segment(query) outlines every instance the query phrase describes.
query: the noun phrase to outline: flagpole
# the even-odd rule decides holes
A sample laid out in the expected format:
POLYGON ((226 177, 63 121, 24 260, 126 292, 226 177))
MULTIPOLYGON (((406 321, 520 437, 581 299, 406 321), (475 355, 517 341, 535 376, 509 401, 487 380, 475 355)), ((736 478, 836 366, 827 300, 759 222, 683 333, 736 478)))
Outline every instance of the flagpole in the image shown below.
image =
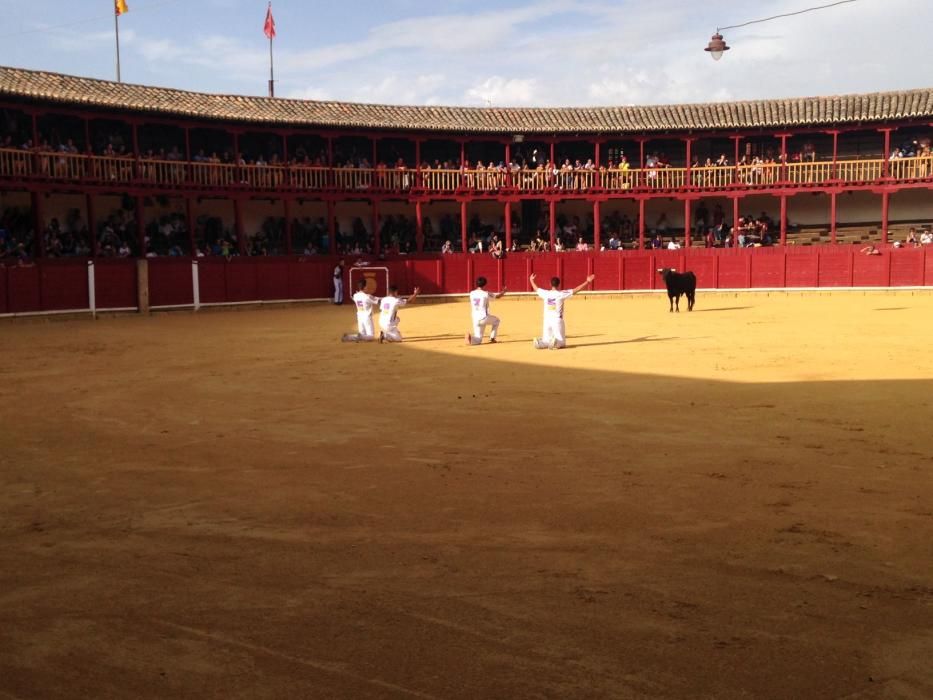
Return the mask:
POLYGON ((274 75, 273 52, 273 39, 271 36, 269 40, 270 48, 270 68, 269 91, 269 97, 274 97, 274 75))
POLYGON ((115 26, 116 48, 116 69, 117 81, 118 83, 122 82, 121 78, 120 49, 119 34, 119 13, 114 8, 115 26))

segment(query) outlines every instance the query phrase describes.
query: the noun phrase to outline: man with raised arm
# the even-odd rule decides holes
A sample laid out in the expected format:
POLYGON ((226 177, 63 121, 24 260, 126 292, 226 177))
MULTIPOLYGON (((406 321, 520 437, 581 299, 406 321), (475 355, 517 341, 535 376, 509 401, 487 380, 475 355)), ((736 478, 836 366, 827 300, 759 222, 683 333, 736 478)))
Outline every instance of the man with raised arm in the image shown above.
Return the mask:
POLYGON ((388 295, 380 301, 380 329, 379 342, 402 342, 403 338, 398 328, 399 320, 397 311, 399 307, 413 302, 420 292, 420 288, 415 287, 412 295, 406 299, 398 297, 398 286, 390 285, 388 289, 388 295))
POLYGON ((500 322, 499 318, 489 313, 489 307, 490 299, 498 299, 505 295, 507 288, 498 293, 491 294, 485 290, 488 281, 483 275, 476 279, 476 287, 470 294, 470 300, 473 332, 465 335, 466 345, 480 345, 487 325, 492 326, 489 338, 489 343, 497 343, 497 333, 500 322))
POLYGON ((544 302, 543 331, 542 337, 533 339, 533 346, 537 349, 558 349, 566 347, 565 326, 563 315, 564 300, 583 290, 594 281, 596 275, 590 274, 584 282, 572 290, 560 290, 560 278, 556 277, 551 278, 551 289, 542 289, 536 283, 536 274, 531 274, 530 279, 531 287, 544 302))

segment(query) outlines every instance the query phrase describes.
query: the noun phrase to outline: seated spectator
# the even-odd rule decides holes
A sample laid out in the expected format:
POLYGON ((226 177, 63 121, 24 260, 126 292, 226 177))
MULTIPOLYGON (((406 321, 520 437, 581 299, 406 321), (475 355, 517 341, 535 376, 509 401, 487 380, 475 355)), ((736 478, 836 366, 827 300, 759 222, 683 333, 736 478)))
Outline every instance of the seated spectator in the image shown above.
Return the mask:
POLYGON ((916 237, 915 228, 911 227, 909 230, 905 243, 906 246, 915 247, 920 244, 919 243, 916 237))
POLYGON ((933 244, 933 233, 928 230, 924 230, 921 234, 919 241, 920 245, 928 245, 933 244))
POLYGON ((582 237, 578 239, 576 246, 576 251, 581 252, 585 252, 589 250, 588 244, 584 241, 582 237))
POLYGON ((866 255, 881 255, 881 252, 873 245, 868 245, 860 250, 860 253, 866 255))
POLYGON ((668 250, 677 250, 681 249, 681 245, 674 239, 671 239, 668 244, 667 247, 668 250))
POLYGON ((442 246, 441 251, 442 254, 453 254, 453 249, 452 243, 450 240, 446 240, 442 246))

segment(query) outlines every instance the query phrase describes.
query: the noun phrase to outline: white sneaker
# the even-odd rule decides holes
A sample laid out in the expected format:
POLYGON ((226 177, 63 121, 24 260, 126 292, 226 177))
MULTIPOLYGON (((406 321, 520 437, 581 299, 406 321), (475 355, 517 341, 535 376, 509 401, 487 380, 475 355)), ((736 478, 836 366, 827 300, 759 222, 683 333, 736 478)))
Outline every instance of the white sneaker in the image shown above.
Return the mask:
POLYGON ((557 343, 556 339, 552 338, 549 342, 547 347, 551 350, 557 349, 557 343))
POLYGON ((353 338, 351 338, 350 334, 343 334, 341 338, 341 342, 353 342, 353 338))
POLYGON ((533 338, 532 342, 535 349, 538 349, 539 347, 539 339, 537 338, 533 338))

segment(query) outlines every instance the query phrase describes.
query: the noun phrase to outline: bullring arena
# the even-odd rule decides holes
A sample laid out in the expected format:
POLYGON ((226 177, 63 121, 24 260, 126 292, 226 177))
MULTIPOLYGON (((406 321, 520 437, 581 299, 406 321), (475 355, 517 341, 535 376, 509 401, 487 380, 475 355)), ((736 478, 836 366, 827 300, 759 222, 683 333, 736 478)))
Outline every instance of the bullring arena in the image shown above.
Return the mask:
POLYGON ((932 90, 706 105, 565 110, 398 107, 210 95, 0 67, 0 213, 0 542, 0 698, 742 698, 927 699, 933 696, 933 377, 932 90), (403 343, 340 343, 356 324, 353 306, 329 304, 335 265, 343 259, 420 297, 401 311, 403 343), (593 286, 566 302, 568 348, 537 351, 542 301, 530 293, 529 274, 573 288, 594 273, 593 286), (465 297, 479 275, 488 278, 502 324, 497 344, 465 345, 471 314, 465 297), (657 268, 694 271, 700 287, 694 312, 669 313, 657 268))

